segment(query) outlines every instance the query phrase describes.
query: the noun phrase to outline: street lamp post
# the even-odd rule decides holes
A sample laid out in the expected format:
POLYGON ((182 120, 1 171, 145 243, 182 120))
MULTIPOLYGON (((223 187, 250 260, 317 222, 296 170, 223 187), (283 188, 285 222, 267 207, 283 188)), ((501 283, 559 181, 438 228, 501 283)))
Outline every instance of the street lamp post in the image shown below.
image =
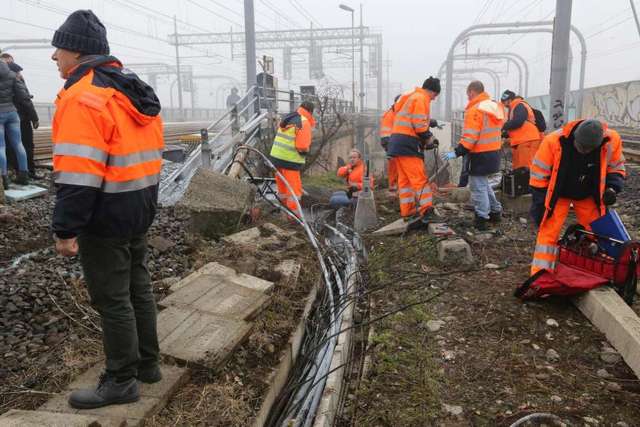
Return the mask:
POLYGON ((352 29, 352 107, 355 111, 355 92, 356 88, 355 73, 355 10, 352 8, 344 4, 339 4, 340 9, 341 9, 351 13, 352 29))

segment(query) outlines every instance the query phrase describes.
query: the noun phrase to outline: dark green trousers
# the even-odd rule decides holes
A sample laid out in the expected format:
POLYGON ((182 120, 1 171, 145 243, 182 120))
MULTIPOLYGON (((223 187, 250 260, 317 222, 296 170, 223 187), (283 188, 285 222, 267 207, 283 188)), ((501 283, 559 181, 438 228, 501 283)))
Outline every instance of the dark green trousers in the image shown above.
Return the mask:
POLYGON ((106 369, 108 373, 116 376, 118 380, 128 379, 136 375, 139 367, 147 367, 159 362, 159 350, 156 321, 157 317, 156 305, 150 282, 150 276, 147 266, 147 244, 146 235, 129 238, 105 238, 92 235, 83 235, 78 238, 80 258, 92 305, 101 316, 104 352, 106 357, 106 369))

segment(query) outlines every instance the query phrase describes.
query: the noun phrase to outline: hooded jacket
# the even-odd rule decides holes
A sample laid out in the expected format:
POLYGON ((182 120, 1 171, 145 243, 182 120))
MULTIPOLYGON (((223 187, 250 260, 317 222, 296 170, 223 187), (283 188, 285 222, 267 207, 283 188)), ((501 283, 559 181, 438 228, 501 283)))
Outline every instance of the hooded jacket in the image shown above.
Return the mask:
POLYGON ((23 82, 18 79, 16 75, 3 60, 0 60, 0 113, 6 112, 17 111, 15 103, 27 103, 31 104, 30 96, 23 82))
POLYGON ((71 238, 83 233, 88 233, 103 237, 131 237, 145 233, 154 219, 157 203, 158 186, 162 162, 163 140, 159 101, 152 88, 142 81, 133 73, 123 68, 121 63, 113 56, 86 56, 83 62, 72 71, 63 88, 57 95, 56 110, 52 125, 52 138, 54 145, 54 181, 56 185, 56 201, 53 217, 53 230, 59 238, 71 238))
MULTIPOLYGON (((312 141, 313 132, 316 122, 312 114, 304 108, 300 107, 296 111, 285 115, 280 122, 278 132, 284 132, 291 131, 295 134, 294 141, 294 147, 298 154, 304 157, 309 153, 312 141)), ((291 162, 273 155, 273 147, 270 155, 270 159, 275 167, 280 168, 294 170, 302 170, 304 163, 291 162)))
POLYGON ((504 119, 503 109, 495 102, 491 100, 487 93, 483 92, 470 101, 465 110, 464 122, 461 140, 455 150, 457 156, 469 155, 469 175, 476 176, 489 175, 498 172, 500 168, 501 130, 504 119))

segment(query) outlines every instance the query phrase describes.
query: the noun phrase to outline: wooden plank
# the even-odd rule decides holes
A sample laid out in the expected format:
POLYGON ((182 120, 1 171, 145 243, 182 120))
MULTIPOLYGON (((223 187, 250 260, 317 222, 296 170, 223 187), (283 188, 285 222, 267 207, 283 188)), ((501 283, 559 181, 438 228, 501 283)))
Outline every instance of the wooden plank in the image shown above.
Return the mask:
POLYGON ((640 379, 640 319, 637 315, 620 297, 611 287, 601 287, 573 299, 574 303, 580 310, 598 329, 604 333, 611 344, 622 356, 625 361, 640 379))
POLYGON ((160 303, 161 307, 181 306, 194 308, 212 314, 240 320, 250 319, 268 303, 269 299, 263 292, 257 291, 222 280, 220 276, 204 275, 198 277, 185 286, 163 299, 160 303))
POLYGON ((158 325, 159 335, 164 337, 160 343, 161 353, 179 360, 209 368, 215 368, 231 354, 250 334, 252 325, 242 320, 230 319, 204 312, 191 308, 172 306, 160 312, 158 319, 158 325))
POLYGON ((92 415, 85 415, 62 413, 58 413, 39 411, 11 410, 0 416, 0 427, 99 427, 122 427, 127 425, 126 418, 114 418, 92 415))

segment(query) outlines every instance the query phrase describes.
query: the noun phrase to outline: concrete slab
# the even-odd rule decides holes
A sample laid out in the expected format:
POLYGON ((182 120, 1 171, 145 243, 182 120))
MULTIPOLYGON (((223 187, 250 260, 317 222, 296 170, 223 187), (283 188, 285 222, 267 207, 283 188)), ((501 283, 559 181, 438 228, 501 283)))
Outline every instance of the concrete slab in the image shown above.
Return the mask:
POLYGON ((218 263, 214 262, 205 265, 198 270, 170 287, 171 292, 175 292, 184 287, 194 280, 201 276, 214 276, 219 280, 223 280, 257 291, 266 292, 270 291, 274 284, 271 282, 246 274, 237 272, 233 269, 218 263))
POLYGON ((136 425, 143 425, 143 419, 157 414, 163 407, 160 399, 142 396, 140 400, 131 404, 115 405, 99 408, 83 410, 78 410, 76 414, 85 415, 100 416, 110 418, 123 418, 127 420, 127 426, 136 425))
POLYGON ((214 275, 201 275, 190 282, 175 292, 166 297, 158 304, 163 307, 179 306, 193 308, 208 313, 234 319, 245 320, 252 318, 268 303, 269 299, 263 292, 250 289, 224 280, 224 276, 214 275))
POLYGON ((464 240, 460 238, 457 238, 438 242, 437 246, 438 258, 441 262, 452 264, 472 264, 474 259, 469 244, 464 240))
POLYGON ((158 314, 158 334, 160 341, 160 349, 162 354, 184 362, 190 363, 212 369, 217 368, 250 333, 252 325, 242 320, 229 319, 200 311, 192 308, 176 307, 169 307, 158 314))
POLYGON ((73 414, 78 413, 76 409, 70 407, 68 403, 68 395, 58 394, 53 397, 46 402, 38 408, 38 411, 52 412, 57 413, 73 414))
POLYGON ((95 427, 99 426, 104 427, 122 427, 127 425, 126 419, 122 418, 115 418, 92 415, 88 415, 53 413, 51 412, 37 411, 11 410, 0 416, 0 427, 95 427))
POLYGON ((378 223, 378 219, 376 209, 376 205, 373 192, 366 189, 359 194, 354 217, 354 229, 359 232, 369 231, 375 228, 378 223))
POLYGON ((622 299, 611 287, 600 287, 573 299, 574 303, 580 310, 598 329, 604 333, 611 344, 622 356, 625 361, 640 379, 640 318, 622 299))
POLYGON ((436 236, 451 236, 456 234, 455 231, 450 228, 447 224, 443 223, 430 223, 428 226, 428 234, 436 236))
POLYGON ((373 235, 384 236, 395 235, 399 235, 405 233, 407 228, 407 223, 401 218, 373 232, 373 235))
POLYGON ((189 228, 191 232, 207 237, 216 238, 227 235, 236 228, 241 217, 246 212, 253 202, 256 188, 247 183, 209 170, 199 169, 193 177, 183 197, 177 205, 178 210, 185 211, 189 215, 190 221, 189 228))
POLYGON ((292 259, 282 260, 275 268, 275 271, 281 273, 282 277, 279 283, 295 283, 298 279, 300 273, 301 267, 299 263, 292 259))
POLYGON ((9 187, 9 189, 4 191, 5 198, 7 201, 16 202, 38 197, 45 195, 48 191, 47 189, 39 186, 33 185, 29 185, 23 186, 12 183, 9 187))
POLYGON ((500 202, 503 207, 503 211, 508 212, 514 215, 528 215, 532 201, 532 197, 531 194, 524 195, 514 198, 509 197, 501 193, 498 197, 500 202))

